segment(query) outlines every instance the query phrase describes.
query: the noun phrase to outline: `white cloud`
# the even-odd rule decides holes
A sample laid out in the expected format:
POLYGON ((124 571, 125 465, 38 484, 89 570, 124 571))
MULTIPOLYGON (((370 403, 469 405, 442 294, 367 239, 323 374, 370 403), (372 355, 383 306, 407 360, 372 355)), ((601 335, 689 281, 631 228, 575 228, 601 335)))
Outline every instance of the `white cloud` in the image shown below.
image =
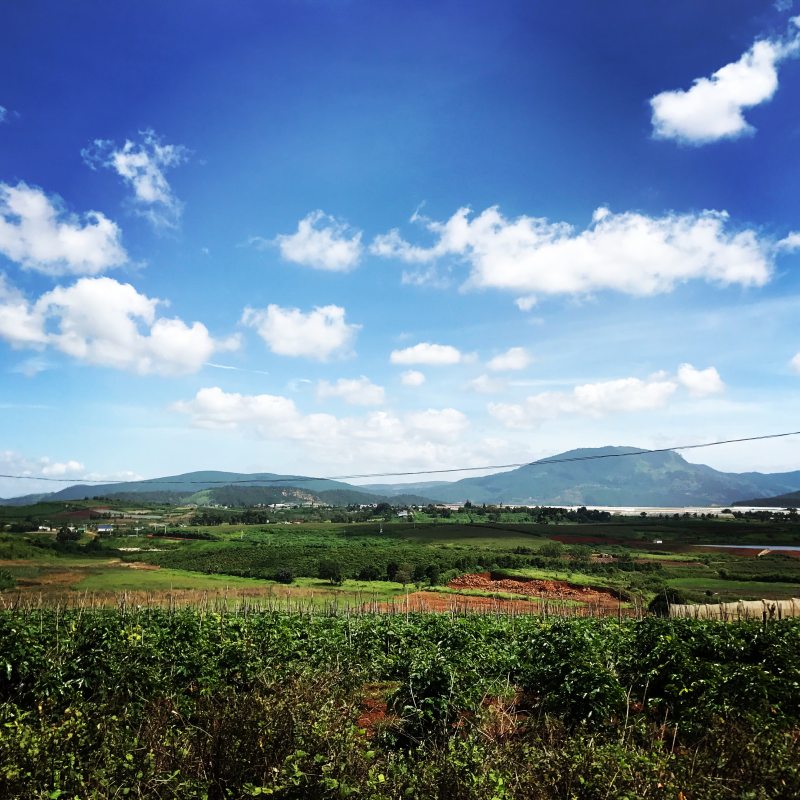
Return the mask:
POLYGON ((266 309, 245 308, 242 323, 255 329, 273 352, 280 355, 307 357, 325 361, 336 355, 347 355, 351 352, 354 339, 361 326, 356 324, 348 324, 345 319, 345 309, 335 305, 316 307, 310 312, 305 313, 296 308, 285 308, 271 303, 266 309))
POLYGON ((494 357, 488 362, 487 367, 493 371, 513 371, 525 369, 532 362, 532 358, 525 348, 521 347, 512 347, 506 352, 494 357))
POLYGON ((790 360, 790 366, 794 372, 800 374, 800 351, 790 360))
POLYGON ((0 476, 0 497, 9 497, 38 492, 51 492, 61 487, 51 482, 36 479, 46 478, 77 477, 83 474, 84 468, 79 461, 72 459, 61 461, 56 461, 46 456, 40 457, 29 457, 12 450, 0 451, 0 473, 20 476, 27 479, 21 480, 4 479, 0 476))
POLYGON ((14 186, 0 182, 0 253, 23 267, 50 275, 79 274, 93 275, 127 261, 127 255, 120 242, 120 231, 116 224, 99 212, 91 211, 85 214, 85 221, 64 211, 58 198, 47 196, 42 190, 21 182, 14 186))
POLYGON ((491 377, 485 374, 482 374, 468 383, 468 387, 474 391, 485 394, 489 394, 498 393, 504 390, 507 385, 507 381, 491 377))
POLYGON ((693 396, 701 397, 723 392, 725 387, 715 367, 699 370, 688 364, 682 364, 674 377, 663 371, 655 373, 643 380, 635 377, 577 385, 570 391, 548 391, 528 396, 522 403, 513 404, 499 403, 490 403, 487 408, 493 417, 508 427, 515 428, 533 427, 546 420, 565 415, 575 415, 593 418, 598 418, 617 413, 646 411, 665 407, 679 388, 683 387, 693 396))
POLYGON ((165 176, 165 171, 186 162, 190 153, 184 146, 163 144, 153 130, 149 129, 141 132, 142 140, 138 144, 128 139, 120 148, 111 140, 98 139, 81 152, 85 163, 95 170, 98 166, 113 169, 134 192, 133 206, 137 214, 144 217, 157 228, 176 228, 180 220, 183 205, 174 194, 165 176))
POLYGON ((81 279, 69 287, 56 287, 31 303, 4 282, 0 282, 0 336, 16 347, 52 347, 82 362, 132 371, 141 374, 181 375, 197 371, 215 351, 235 349, 238 345, 237 339, 215 340, 201 322, 188 325, 178 318, 157 317, 156 309, 160 301, 138 293, 133 286, 106 277, 81 279))
POLYGON ((406 370, 401 375, 401 381, 403 385, 413 387, 418 387, 424 384, 426 380, 425 376, 422 372, 415 370, 406 370))
POLYGON ((800 232, 792 232, 775 244, 775 249, 779 251, 793 252, 796 250, 800 249, 800 232))
POLYGON ((407 365, 422 364, 436 366, 457 364, 463 360, 463 355, 458 349, 452 346, 423 342, 408 348, 392 351, 390 357, 391 363, 407 365))
POLYGON ((12 372, 26 376, 24 377, 33 378, 38 374, 46 371, 52 368, 53 364, 41 356, 32 356, 15 365, 11 370, 12 372))
POLYGON ((319 382, 317 389, 317 398, 322 399, 337 397, 352 405, 363 405, 368 406, 385 404, 385 388, 372 383, 365 375, 357 379, 338 379, 334 385, 324 380, 319 382))
POLYGON ((4 123, 6 121, 8 114, 7 110, 4 106, 0 105, 0 124, 4 123))
POLYGON ((31 346, 36 347, 44 346, 48 341, 48 335, 45 330, 42 314, 36 313, 22 293, 9 284, 5 276, 0 273, 0 337, 8 341, 15 347, 31 346))
POLYGON ((464 433, 469 426, 469 421, 463 413, 453 408, 446 408, 441 410, 433 409, 409 414, 406 418, 407 424, 411 431, 431 438, 445 440, 452 440, 464 433))
POLYGON ((538 301, 535 295, 529 295, 517 298, 514 302, 521 311, 528 312, 534 308, 538 301))
POLYGON ((787 58, 795 56, 800 52, 800 34, 796 29, 800 23, 800 16, 791 20, 789 37, 776 40, 765 39, 757 41, 739 59, 720 68, 708 78, 697 78, 689 90, 665 91, 651 98, 653 131, 656 137, 677 140, 697 145, 752 133, 754 129, 744 117, 743 111, 770 100, 778 88, 778 65, 787 58))
POLYGON ((353 231, 344 223, 320 210, 310 213, 298 223, 298 230, 294 234, 277 236, 275 241, 279 245, 282 257, 288 261, 313 268, 329 271, 348 271, 357 266, 362 254, 361 231, 353 231))
POLYGON ((225 392, 217 386, 200 389, 192 399, 174 404, 172 409, 189 417, 195 426, 212 429, 253 431, 266 440, 290 443, 293 449, 301 448, 304 462, 314 459, 329 465, 357 465, 358 470, 389 468, 402 465, 406 468, 447 467, 454 464, 483 463, 486 458, 494 458, 506 443, 499 439, 486 440, 464 435, 469 430, 469 421, 463 413, 453 408, 429 409, 401 415, 385 410, 372 411, 362 416, 340 417, 329 414, 303 414, 291 399, 276 395, 246 395, 225 392))
POLYGON ((42 458, 43 465, 41 469, 42 475, 49 477, 57 477, 72 476, 84 472, 85 469, 83 464, 75 460, 70 460, 66 462, 52 462, 47 458, 42 458))
POLYGON ((685 363, 680 365, 677 375, 678 381, 694 396, 705 396, 724 392, 725 385, 715 367, 709 367, 703 370, 696 369, 691 364, 685 363))
POLYGON ((533 426, 547 419, 551 419, 566 414, 574 414, 598 418, 613 413, 649 410, 665 406, 678 387, 674 380, 665 380, 659 375, 646 380, 627 378, 577 386, 570 392, 544 392, 527 397, 522 404, 489 403, 488 409, 491 415, 508 427, 517 428, 533 426))
POLYGON ((761 286, 768 281, 772 267, 773 243, 761 240, 755 230, 727 231, 728 216, 725 212, 705 211, 694 214, 668 214, 659 218, 633 212, 615 214, 606 208, 598 208, 588 229, 577 231, 569 224, 531 217, 505 218, 495 206, 473 217, 469 208, 460 208, 447 222, 426 221, 426 227, 438 238, 430 248, 413 247, 393 236, 391 246, 384 242, 379 250, 384 255, 417 262, 451 256, 465 260, 471 269, 466 288, 491 288, 542 295, 579 294, 611 290, 633 295, 651 295, 671 291, 677 284, 696 279, 723 285, 761 286))

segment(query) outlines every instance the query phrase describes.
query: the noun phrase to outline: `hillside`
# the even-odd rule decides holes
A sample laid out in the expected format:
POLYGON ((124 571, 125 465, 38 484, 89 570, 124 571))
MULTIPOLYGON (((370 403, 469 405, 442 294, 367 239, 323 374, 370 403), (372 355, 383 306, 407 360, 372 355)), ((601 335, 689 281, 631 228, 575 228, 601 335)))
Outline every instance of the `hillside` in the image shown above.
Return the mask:
POLYGON ((735 501, 732 506, 754 506, 780 508, 800 508, 800 491, 796 491, 780 495, 746 500, 735 501))
POLYGON ((53 493, 0 500, 0 504, 18 505, 41 501, 66 501, 94 497, 137 497, 158 502, 249 506, 277 503, 311 502, 338 505, 390 502, 396 505, 425 505, 431 502, 457 502, 547 505, 672 506, 729 505, 746 496, 784 505, 778 496, 800 491, 800 471, 774 474, 721 472, 705 465, 690 463, 674 451, 627 455, 639 451, 629 446, 571 450, 514 470, 452 482, 435 481, 399 484, 378 484, 358 486, 334 480, 270 473, 247 474, 215 471, 199 471, 147 480, 97 485, 75 485, 53 493))
POLYGON ((270 473, 247 474, 204 471, 148 480, 96 485, 75 485, 53 493, 29 495, 0 501, 4 505, 25 505, 37 502, 71 501, 97 497, 133 502, 152 502, 170 505, 217 505, 235 507, 249 507, 282 503, 286 504, 309 503, 338 506, 390 502, 396 505, 430 503, 430 497, 406 493, 406 486, 400 486, 400 493, 385 494, 367 491, 360 487, 336 481, 298 476, 287 476, 270 473))
POLYGON ((726 505, 741 497, 763 497, 800 489, 800 471, 777 474, 745 473, 741 474, 720 472, 704 465, 692 464, 674 451, 625 456, 637 450, 629 446, 572 450, 508 472, 461 480, 435 489, 437 497, 447 502, 500 503, 563 505, 658 506, 726 505), (612 457, 599 459, 546 463, 551 460, 592 458, 600 455, 612 457))

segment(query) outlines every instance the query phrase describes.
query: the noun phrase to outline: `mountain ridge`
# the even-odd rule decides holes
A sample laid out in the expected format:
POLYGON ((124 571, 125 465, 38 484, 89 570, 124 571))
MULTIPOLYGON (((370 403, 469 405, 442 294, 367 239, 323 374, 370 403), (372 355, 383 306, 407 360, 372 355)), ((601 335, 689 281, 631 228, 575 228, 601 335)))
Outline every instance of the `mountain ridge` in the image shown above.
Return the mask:
POLYGON ((538 505, 685 506, 731 505, 742 498, 766 498, 800 491, 800 470, 782 473, 725 473, 705 465, 688 462, 675 451, 646 451, 633 447, 608 446, 567 451, 512 470, 450 482, 424 481, 413 483, 355 485, 330 479, 272 473, 241 473, 207 470, 143 480, 93 485, 76 484, 52 493, 41 493, 0 500, 0 504, 20 505, 41 500, 71 500, 119 494, 173 492, 191 495, 208 490, 236 487, 242 495, 255 488, 284 489, 312 495, 334 504, 391 502, 407 504, 424 504, 431 502, 538 505))

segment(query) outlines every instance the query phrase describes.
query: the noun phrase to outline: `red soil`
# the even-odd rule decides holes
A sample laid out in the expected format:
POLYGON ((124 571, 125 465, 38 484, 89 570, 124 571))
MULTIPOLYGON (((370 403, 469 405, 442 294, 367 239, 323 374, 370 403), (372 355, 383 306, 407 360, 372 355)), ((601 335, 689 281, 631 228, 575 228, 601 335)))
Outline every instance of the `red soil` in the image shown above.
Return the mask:
POLYGON ((573 585, 563 581, 528 579, 507 579, 493 580, 488 572, 461 576, 448 583, 448 587, 454 589, 478 589, 483 591, 511 593, 546 599, 573 600, 596 604, 618 604, 618 598, 610 591, 573 585))

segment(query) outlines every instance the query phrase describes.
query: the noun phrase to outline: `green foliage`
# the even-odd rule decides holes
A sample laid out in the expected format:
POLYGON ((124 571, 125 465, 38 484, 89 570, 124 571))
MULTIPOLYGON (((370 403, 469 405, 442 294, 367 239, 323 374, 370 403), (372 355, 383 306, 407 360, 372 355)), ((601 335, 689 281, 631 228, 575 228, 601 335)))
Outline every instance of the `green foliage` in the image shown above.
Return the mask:
POLYGON ((344 580, 344 575, 342 567, 338 561, 331 559, 324 559, 319 562, 317 573, 318 577, 324 580, 328 580, 331 584, 338 585, 342 584, 344 580))
POLYGON ((243 797, 498 800, 637 798, 721 800, 800 797, 800 754, 796 732, 800 723, 800 623, 791 620, 769 625, 649 618, 636 623, 583 619, 553 623, 534 618, 454 617, 427 615, 316 617, 270 613, 224 613, 136 610, 0 612, 0 797, 47 798, 161 797, 174 799, 243 797), (375 709, 377 686, 387 704, 382 721, 365 720, 365 708, 375 709))
POLYGON ((686 602, 685 596, 680 590, 662 586, 656 592, 653 598, 648 605, 648 609, 651 613, 661 617, 667 617, 669 614, 669 606, 675 604, 681 604, 686 602))

